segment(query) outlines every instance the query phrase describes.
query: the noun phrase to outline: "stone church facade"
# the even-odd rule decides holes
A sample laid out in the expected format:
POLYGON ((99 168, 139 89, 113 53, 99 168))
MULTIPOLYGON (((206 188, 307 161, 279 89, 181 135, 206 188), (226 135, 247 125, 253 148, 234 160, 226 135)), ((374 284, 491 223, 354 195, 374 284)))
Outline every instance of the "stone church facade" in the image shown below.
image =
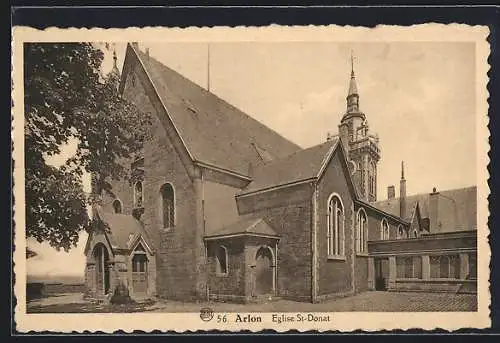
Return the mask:
MULTIPOLYGON (((114 196, 105 196, 101 207, 93 209, 99 223, 90 235, 85 250, 87 261, 85 274, 89 298, 108 299, 118 284, 124 285, 135 299, 158 297, 183 300, 208 299, 247 302, 273 298, 284 298, 315 303, 327 298, 381 288, 388 290, 403 288, 397 283, 399 267, 396 253, 407 250, 407 256, 418 256, 420 264, 410 261, 411 270, 430 268, 429 249, 438 254, 441 245, 432 247, 425 241, 450 210, 448 205, 440 207, 422 197, 407 197, 403 169, 400 184, 400 198, 394 198, 394 187, 389 187, 389 200, 377 202, 377 164, 380 158, 379 137, 370 133, 365 113, 361 113, 355 75, 352 69, 345 113, 339 126, 339 134, 328 138, 323 144, 303 149, 151 57, 134 43, 128 45, 119 88, 122 95, 153 116, 152 139, 146 143, 140 156, 129 162, 132 176, 130 180, 112 183, 114 196)), ((447 236, 440 239, 457 251, 461 262, 475 254, 475 240, 447 236)), ((437 277, 433 284, 446 284, 435 290, 448 291, 465 279, 470 268, 461 263, 459 279, 437 277)), ((467 192, 469 202, 459 202, 468 212, 459 222, 467 222, 464 232, 476 227, 469 209, 475 207, 475 199, 467 192)), ((403 283, 407 290, 420 290, 431 279, 415 278, 411 274, 412 283, 403 283)))

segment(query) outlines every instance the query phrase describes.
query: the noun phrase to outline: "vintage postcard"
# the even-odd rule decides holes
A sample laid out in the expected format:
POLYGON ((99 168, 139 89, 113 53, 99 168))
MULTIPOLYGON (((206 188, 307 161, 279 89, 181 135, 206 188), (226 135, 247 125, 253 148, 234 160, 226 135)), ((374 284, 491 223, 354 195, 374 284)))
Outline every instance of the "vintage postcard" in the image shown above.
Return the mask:
POLYGON ((374 28, 327 26, 292 27, 73 29, 14 27, 13 32, 13 117, 15 273, 15 328, 21 332, 76 332, 229 330, 324 331, 485 328, 490 326, 488 191, 488 28, 479 26, 429 24, 406 27, 380 26, 374 28))

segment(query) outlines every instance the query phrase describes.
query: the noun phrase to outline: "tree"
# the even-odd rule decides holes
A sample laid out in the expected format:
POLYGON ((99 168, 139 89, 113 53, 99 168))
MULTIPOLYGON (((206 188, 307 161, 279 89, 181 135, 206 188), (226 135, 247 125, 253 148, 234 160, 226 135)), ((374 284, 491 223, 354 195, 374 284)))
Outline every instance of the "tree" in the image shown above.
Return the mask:
POLYGON ((103 51, 91 43, 25 43, 24 50, 25 151, 26 199, 26 236, 36 238, 39 242, 46 241, 55 248, 68 250, 78 242, 78 233, 90 227, 86 207, 87 203, 98 201, 99 197, 87 197, 83 190, 82 177, 84 172, 90 173, 97 182, 95 192, 100 195, 103 191, 112 192, 108 181, 128 177, 128 170, 122 163, 140 150, 151 122, 149 116, 141 112, 131 103, 121 98, 117 90, 119 73, 115 65, 113 72, 106 76, 102 76, 101 67, 104 56, 103 51), (46 157, 60 153, 60 146, 71 139, 78 139, 77 153, 69 159, 65 165, 57 168, 46 163, 46 157))

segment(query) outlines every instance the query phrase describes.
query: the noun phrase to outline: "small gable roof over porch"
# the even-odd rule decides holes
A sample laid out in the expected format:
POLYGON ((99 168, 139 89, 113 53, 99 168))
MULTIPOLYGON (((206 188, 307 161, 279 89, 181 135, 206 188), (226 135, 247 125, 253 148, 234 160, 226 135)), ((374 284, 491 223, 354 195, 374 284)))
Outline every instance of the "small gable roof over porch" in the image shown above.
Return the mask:
POLYGON ((238 221, 226 227, 205 236, 205 240, 211 240, 234 237, 243 236, 255 236, 273 238, 279 238, 279 236, 266 222, 263 218, 246 218, 238 221))
MULTIPOLYGON (((140 221, 139 221, 130 215, 105 212, 101 209, 93 209, 93 210, 100 222, 104 224, 104 234, 107 238, 112 248, 112 249, 127 250, 132 249, 138 240, 142 239, 150 253, 155 252, 152 248, 150 236, 140 221)), ((89 247, 86 247, 86 252, 89 247)), ((91 238, 89 235, 89 242, 91 238)))

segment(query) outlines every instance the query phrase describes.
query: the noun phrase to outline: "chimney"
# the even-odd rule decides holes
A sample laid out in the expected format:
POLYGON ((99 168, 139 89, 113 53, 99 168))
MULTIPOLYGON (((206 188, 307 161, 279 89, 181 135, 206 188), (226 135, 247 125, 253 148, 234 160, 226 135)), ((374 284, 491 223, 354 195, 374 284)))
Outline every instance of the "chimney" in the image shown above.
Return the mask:
POLYGON ((139 47, 138 42, 132 42, 131 44, 134 49, 139 50, 139 47))
POLYGON ((395 186, 393 185, 389 186, 388 185, 387 192, 387 196, 388 200, 391 200, 395 198, 395 186))
POLYGON ((327 132, 327 139, 325 140, 329 141, 333 138, 333 134, 332 136, 331 132, 327 132))
POLYGON ((149 60, 149 48, 146 48, 145 51, 147 59, 149 60))
POLYGON ((406 218, 406 181, 404 175, 404 163, 402 160, 401 165, 401 170, 400 191, 400 218, 406 218))
POLYGON ((438 223, 439 198, 439 191, 438 193, 435 186, 429 196, 429 231, 430 233, 434 233, 439 232, 438 223))

